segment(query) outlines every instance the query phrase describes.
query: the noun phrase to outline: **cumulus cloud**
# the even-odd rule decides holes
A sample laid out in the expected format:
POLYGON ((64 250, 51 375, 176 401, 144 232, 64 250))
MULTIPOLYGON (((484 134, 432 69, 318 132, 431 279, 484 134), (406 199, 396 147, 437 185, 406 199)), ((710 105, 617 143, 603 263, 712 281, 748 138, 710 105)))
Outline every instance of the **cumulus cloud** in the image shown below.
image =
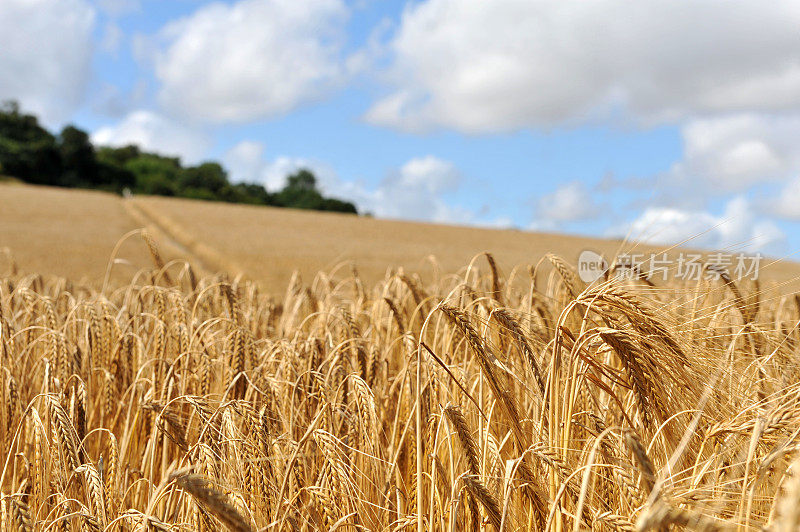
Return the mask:
POLYGON ((129 13, 137 11, 141 8, 141 4, 140 0, 97 0, 97 3, 102 10, 112 17, 117 17, 129 13))
POLYGON ((124 117, 134 110, 140 108, 144 105, 147 95, 147 85, 144 80, 140 80, 129 89, 122 90, 119 86, 108 83, 102 83, 98 89, 92 100, 91 108, 95 113, 118 120, 124 117))
MULTIPOLYGON (((332 169, 320 163, 297 158, 279 157, 265 165, 262 171, 262 181, 284 181, 287 175, 300 168, 310 168, 317 175, 321 190, 326 194, 354 201, 361 212, 369 212, 380 218, 426 221, 463 224, 479 222, 473 212, 467 209, 451 206, 446 198, 447 194, 456 190, 462 179, 460 172, 451 162, 429 155, 411 159, 395 170, 390 172, 377 186, 371 186, 361 181, 343 179, 332 169)), ((491 224, 491 221, 483 221, 484 224, 491 224)))
POLYGON ((343 23, 349 13, 341 0, 241 0, 233 4, 213 3, 203 7, 190 16, 167 25, 158 35, 163 47, 155 52, 155 73, 161 84, 159 100, 169 110, 194 118, 217 122, 241 122, 270 117, 290 111, 301 104, 322 97, 341 82, 343 71, 340 55, 343 38, 343 23))
POLYGON ((431 194, 436 194, 455 189, 458 185, 461 179, 460 173, 452 163, 438 158, 429 154, 428 156, 411 159, 402 166, 397 174, 396 179, 390 178, 384 182, 393 186, 399 184, 404 187, 423 190, 431 194))
POLYGON ((240 142, 226 152, 223 157, 223 161, 229 172, 231 180, 235 182, 246 182, 263 184, 270 192, 280 190, 286 183, 286 178, 293 173, 303 168, 311 170, 317 178, 319 188, 327 192, 332 188, 339 186, 340 181, 334 170, 321 162, 299 157, 279 156, 269 161, 266 157, 266 146, 261 142, 249 140, 240 142))
POLYGON ((202 132, 195 128, 183 125, 155 112, 146 110, 139 110, 130 113, 118 123, 112 126, 102 127, 92 134, 92 142, 97 145, 120 146, 131 144, 139 145, 142 149, 170 156, 178 156, 191 165, 204 159, 210 146, 210 139, 202 132))
POLYGON ((728 202, 722 215, 718 216, 706 211, 692 211, 669 207, 649 207, 632 223, 610 229, 607 236, 614 237, 628 237, 635 240, 662 245, 681 244, 703 248, 751 251, 760 251, 778 254, 782 252, 785 244, 785 235, 773 222, 758 217, 751 203, 741 195, 728 202))
MULTIPOLYGON (((542 0, 527 2, 516 0, 428 0, 407 6, 399 27, 390 44, 393 59, 389 74, 393 91, 373 104, 366 117, 373 123, 407 129, 446 127, 472 132, 486 132, 578 122, 619 113, 643 122, 672 121, 699 114, 748 110, 778 111, 797 107, 800 102, 800 57, 797 53, 797 28, 800 24, 800 4, 791 0, 778 0, 767 3, 657 0, 633 3, 621 0, 542 0)), ((743 148, 742 158, 764 156, 753 146, 743 148)))
POLYGON ((223 157, 223 161, 229 172, 231 180, 238 182, 261 182, 261 174, 265 164, 263 157, 264 157, 265 146, 262 142, 245 140, 240 142, 227 151, 223 157))
POLYGON ((420 220, 447 223, 467 223, 472 220, 473 214, 465 209, 450 206, 443 197, 445 193, 454 191, 458 186, 462 178, 460 173, 452 163, 430 155, 409 160, 396 171, 391 173, 374 190, 354 189, 352 185, 343 189, 350 188, 350 192, 356 193, 360 204, 377 216, 385 218, 420 220))
POLYGON ((92 51, 92 34, 96 15, 94 10, 85 0, 2 0, 0 7, 0 99, 17 99, 25 109, 40 115, 47 124, 54 124, 66 120, 82 101, 89 76, 92 51))
POLYGON ((270 159, 265 157, 266 146, 260 142, 247 140, 237 144, 224 155, 223 160, 233 180, 262 183, 270 191, 279 190, 285 183, 287 176, 302 168, 310 169, 317 176, 319 189, 327 195, 353 201, 361 212, 369 212, 377 217, 384 218, 478 225, 488 227, 510 227, 513 223, 508 217, 494 219, 487 218, 486 213, 479 215, 468 209, 452 206, 446 195, 458 190, 463 176, 452 163, 431 155, 413 158, 391 172, 375 186, 356 180, 343 179, 333 168, 319 161, 298 157, 280 156, 270 159))
POLYGON ((538 202, 537 214, 540 219, 539 224, 545 224, 549 222, 557 223, 590 219, 598 215, 600 211, 592 195, 584 183, 575 181, 558 187, 554 192, 541 197, 538 202))
POLYGON ((125 36, 123 31, 116 23, 109 21, 105 27, 100 45, 101 49, 105 52, 113 55, 117 54, 125 36))
POLYGON ((318 187, 323 191, 328 192, 339 183, 339 179, 334 170, 323 163, 302 157, 296 157, 280 156, 264 164, 261 174, 261 180, 269 190, 276 190, 282 188, 286 183, 286 178, 290 175, 302 169, 307 169, 313 172, 317 179, 318 187))
POLYGON ((718 190, 741 190, 753 185, 769 181, 784 180, 800 171, 800 148, 795 139, 800 138, 800 115, 793 113, 781 115, 741 113, 730 116, 690 120, 680 128, 684 145, 684 156, 672 169, 666 177, 696 183, 697 178, 718 190))
POLYGON ((771 207, 773 207, 775 214, 782 217, 795 220, 800 220, 800 176, 798 176, 788 182, 780 193, 777 199, 771 207))

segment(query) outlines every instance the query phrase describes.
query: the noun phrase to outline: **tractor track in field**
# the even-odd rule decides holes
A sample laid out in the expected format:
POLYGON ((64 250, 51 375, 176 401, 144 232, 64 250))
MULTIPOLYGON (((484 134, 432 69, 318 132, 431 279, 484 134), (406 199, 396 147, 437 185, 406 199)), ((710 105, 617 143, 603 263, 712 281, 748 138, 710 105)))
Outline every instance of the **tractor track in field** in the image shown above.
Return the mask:
POLYGON ((167 216, 157 212, 152 208, 132 198, 122 199, 123 207, 128 215, 133 218, 136 222, 145 226, 157 240, 161 240, 184 256, 205 274, 212 274, 222 272, 226 273, 233 277, 246 275, 244 270, 236 263, 203 242, 197 240, 186 230, 167 216))

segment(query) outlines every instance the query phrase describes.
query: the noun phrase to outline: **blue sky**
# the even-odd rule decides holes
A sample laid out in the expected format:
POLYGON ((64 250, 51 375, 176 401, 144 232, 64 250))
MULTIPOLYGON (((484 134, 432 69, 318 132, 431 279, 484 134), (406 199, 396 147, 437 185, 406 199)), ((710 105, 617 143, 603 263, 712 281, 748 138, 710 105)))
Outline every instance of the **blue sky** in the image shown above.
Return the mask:
POLYGON ((698 246, 790 256, 800 245, 800 77, 800 4, 789 0, 770 3, 662 0, 634 3, 615 0, 423 0, 411 2, 366 0, 245 0, 222 2, 191 0, 3 0, 0 13, 0 99, 15 98, 55 128, 71 122, 91 132, 96 143, 119 145, 133 142, 191 163, 207 159, 221 160, 236 180, 260 181, 271 189, 279 187, 286 174, 303 165, 315 169, 327 193, 354 200, 375 216, 605 236, 626 236, 667 244, 687 240, 698 246))

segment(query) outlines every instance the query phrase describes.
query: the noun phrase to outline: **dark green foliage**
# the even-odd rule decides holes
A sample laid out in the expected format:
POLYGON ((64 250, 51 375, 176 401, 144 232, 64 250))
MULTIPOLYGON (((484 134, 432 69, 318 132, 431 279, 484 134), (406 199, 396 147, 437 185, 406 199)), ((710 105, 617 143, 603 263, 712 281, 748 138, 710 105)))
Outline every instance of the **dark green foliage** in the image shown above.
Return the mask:
POLYGON ((124 167, 136 176, 135 192, 154 195, 173 196, 177 195, 179 185, 178 180, 183 170, 178 159, 147 153, 142 153, 138 157, 128 160, 124 167))
POLYGON ((241 183, 232 186, 234 193, 240 195, 240 197, 247 198, 243 203, 259 204, 266 205, 277 205, 274 198, 274 195, 270 193, 261 185, 248 183, 241 183))
POLYGON ((61 186, 90 188, 103 184, 99 179, 99 170, 93 147, 90 142, 88 134, 72 125, 64 127, 57 140, 58 148, 61 161, 61 186))
POLYGON ((358 214, 356 206, 351 202, 346 201, 334 198, 324 198, 322 203, 318 208, 318 210, 326 211, 339 212, 358 214))
POLYGON ((96 156, 99 161, 109 164, 124 167, 127 162, 140 156, 141 152, 137 146, 133 145, 127 145, 129 146, 115 148, 113 147, 100 147, 96 149, 96 156))
POLYGON ((122 166, 98 161, 97 166, 98 183, 95 188, 120 193, 126 189, 133 190, 135 187, 137 179, 133 172, 122 166))
POLYGON ((312 172, 306 169, 301 169, 287 177, 287 183, 283 189, 275 195, 275 200, 278 205, 303 209, 357 213, 355 204, 337 199, 324 197, 317 188, 316 178, 312 172))
POLYGON ((0 174, 18 178, 30 183, 69 187, 100 189, 120 193, 127 189, 136 193, 250 204, 353 213, 358 214, 354 203, 324 196, 317 188, 317 179, 310 170, 302 169, 289 176, 285 187, 276 193, 270 193, 262 185, 251 183, 230 183, 225 169, 218 163, 213 161, 190 167, 183 167, 179 159, 142 151, 138 146, 132 145, 121 147, 93 147, 87 133, 72 125, 64 127, 57 138, 39 124, 36 116, 22 113, 15 102, 0 104, 0 174))
POLYGON ((95 155, 98 167, 98 179, 101 184, 98 188, 120 192, 126 189, 132 190, 136 188, 137 179, 135 174, 129 169, 126 166, 129 161, 140 156, 140 150, 135 146, 121 147, 123 148, 100 147, 95 150, 95 155))
POLYGON ((178 182, 179 186, 184 189, 188 188, 205 189, 217 195, 222 189, 228 185, 228 177, 226 172, 219 163, 213 162, 206 162, 198 166, 186 168, 181 172, 178 182))
POLYGON ((316 184, 317 186, 316 178, 310 170, 303 168, 288 176, 285 190, 302 191, 312 191, 316 190, 316 184))
POLYGON ((17 104, 13 102, 4 102, 0 108, 0 173, 16 177, 28 182, 40 184, 57 184, 60 177, 61 169, 60 157, 54 136, 41 126, 35 116, 21 113, 17 104))
POLYGON ((204 189, 188 187, 181 190, 181 196, 186 198, 213 201, 219 201, 218 196, 211 191, 204 189))

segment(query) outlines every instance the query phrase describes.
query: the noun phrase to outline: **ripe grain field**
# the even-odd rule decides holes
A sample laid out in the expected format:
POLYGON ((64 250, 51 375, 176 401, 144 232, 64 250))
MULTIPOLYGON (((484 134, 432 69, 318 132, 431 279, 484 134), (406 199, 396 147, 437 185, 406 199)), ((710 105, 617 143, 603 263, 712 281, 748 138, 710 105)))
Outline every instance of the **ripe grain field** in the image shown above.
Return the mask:
MULTIPOLYGON (((504 274, 494 254, 476 254, 455 262, 469 247, 452 235, 472 230, 369 221, 375 231, 418 229, 422 249, 433 239, 451 237, 438 275, 409 255, 412 236, 400 235, 395 246, 360 243, 375 262, 359 267, 285 273, 281 296, 231 269, 259 264, 257 246, 297 244, 289 256, 300 257, 301 243, 329 250, 308 260, 338 262, 360 249, 343 247, 361 234, 347 226, 362 219, 317 217, 316 240, 299 213, 284 212, 287 226, 299 226, 285 244, 272 233, 256 238, 270 224, 259 219, 251 237, 236 236, 245 215, 268 218, 280 214, 144 198, 115 204, 123 233, 143 221, 153 226, 149 233, 133 232, 125 242, 113 283, 80 283, 22 268, 0 276, 0 498, 6 530, 536 530, 797 529, 800 524, 800 298, 782 282, 743 283, 731 278, 656 284, 611 278, 586 286, 569 261, 551 253, 504 274), (191 260, 169 260, 158 244, 171 242, 191 260), (152 263, 134 268, 143 253, 152 263)), ((491 237, 507 253, 506 232, 472 232, 474 246, 491 237)), ((264 272, 286 266, 265 257, 264 272)))
MULTIPOLYGON (((157 222, 190 248, 200 244, 201 255, 210 254, 211 261, 233 272, 245 273, 276 294, 282 294, 296 269, 302 279, 312 280, 318 272, 341 268, 348 270, 354 265, 360 277, 370 283, 384 279, 388 270, 404 269, 418 273, 426 280, 435 281, 444 276, 464 271, 471 259, 483 251, 490 250, 499 265, 507 269, 509 275, 526 277, 525 268, 542 260, 546 253, 554 253, 574 263, 583 249, 590 249, 603 254, 610 259, 622 251, 643 253, 660 252, 665 249, 641 244, 584 237, 513 230, 484 229, 400 221, 368 219, 347 215, 228 204, 158 197, 136 197, 132 201, 148 218, 157 222)), ((790 261, 764 260, 761 273, 764 277, 796 289, 800 265, 790 261)))
MULTIPOLYGON (((141 223, 126 215, 118 196, 101 192, 63 189, 50 187, 0 183, 0 272, 12 269, 11 259, 21 271, 49 276, 53 275, 93 284, 103 279, 114 247, 126 233, 142 227, 141 223)), ((129 279, 134 272, 150 263, 150 258, 146 247, 139 242, 122 242, 119 254, 124 259, 113 271, 121 276, 116 280, 129 279)), ((161 248, 167 259, 179 256, 163 242, 161 248)))
MULTIPOLYGON (((176 259, 190 262, 201 273, 225 272, 233 276, 242 274, 273 295, 282 296, 296 271, 301 279, 312 280, 319 271, 348 273, 354 266, 362 280, 372 284, 401 269, 417 273, 426 282, 436 282, 446 275, 463 274, 473 257, 490 249, 500 267, 513 279, 526 277, 525 268, 541 261, 547 252, 556 254, 573 263, 584 248, 598 251, 610 258, 620 251, 648 253, 663 249, 645 245, 575 236, 370 219, 347 215, 145 196, 126 199, 100 192, 0 183, 0 268, 8 268, 8 258, 12 256, 20 271, 60 276, 94 285, 101 284, 114 248, 127 233, 146 227, 158 245, 165 262, 176 259)), ((115 280, 124 282, 149 262, 149 253, 139 238, 128 238, 119 245, 111 272, 115 280)), ((782 291, 799 288, 800 265, 794 262, 765 260, 762 265, 762 277, 779 283, 782 291)))

